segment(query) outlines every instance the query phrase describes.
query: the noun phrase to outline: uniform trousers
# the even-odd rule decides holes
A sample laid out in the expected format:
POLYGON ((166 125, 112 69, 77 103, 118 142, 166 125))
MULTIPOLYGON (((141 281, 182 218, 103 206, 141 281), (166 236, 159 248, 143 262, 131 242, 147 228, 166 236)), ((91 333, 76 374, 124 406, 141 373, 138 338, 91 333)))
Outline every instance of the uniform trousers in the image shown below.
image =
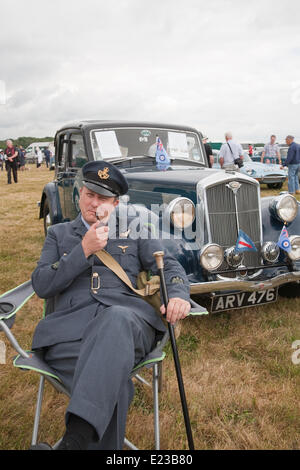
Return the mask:
POLYGON ((98 435, 95 443, 89 448, 110 450, 123 448, 128 407, 133 397, 133 384, 129 377, 132 370, 153 348, 156 342, 156 330, 128 307, 114 306, 98 310, 94 318, 88 323, 81 340, 57 344, 47 348, 44 356, 45 360, 57 373, 65 385, 72 392, 66 415, 66 424, 70 413, 76 414, 91 424, 95 429, 98 435))

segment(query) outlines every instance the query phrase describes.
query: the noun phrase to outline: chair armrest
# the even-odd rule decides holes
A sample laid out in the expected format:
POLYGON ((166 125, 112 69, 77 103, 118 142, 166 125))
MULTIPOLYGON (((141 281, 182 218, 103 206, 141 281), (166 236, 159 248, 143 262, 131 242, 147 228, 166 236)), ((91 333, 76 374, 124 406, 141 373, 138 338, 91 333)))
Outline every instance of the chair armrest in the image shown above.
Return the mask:
POLYGON ((21 307, 34 295, 34 291, 30 280, 26 282, 5 293, 0 296, 0 320, 2 320, 9 324, 12 323, 7 321, 12 319, 16 314, 21 307))
POLYGON ((209 314, 209 313, 205 307, 203 307, 195 302, 194 300, 190 299, 191 307, 192 307, 188 316, 198 316, 205 315, 209 314))
POLYGON ((10 330, 12 328, 15 318, 15 316, 19 309, 33 296, 34 292, 31 282, 32 281, 28 281, 5 293, 0 296, 0 331, 3 331, 9 341, 14 349, 23 357, 28 357, 28 354, 23 350, 10 330))

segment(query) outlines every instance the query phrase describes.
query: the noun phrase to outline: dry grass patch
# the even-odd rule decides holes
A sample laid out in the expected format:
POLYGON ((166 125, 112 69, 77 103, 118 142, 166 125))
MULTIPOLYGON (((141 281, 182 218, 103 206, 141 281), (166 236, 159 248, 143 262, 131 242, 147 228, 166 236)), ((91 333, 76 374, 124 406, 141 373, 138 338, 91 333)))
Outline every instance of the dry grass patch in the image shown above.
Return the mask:
MULTIPOLYGON (((300 338, 300 299, 281 299, 275 304, 204 317, 187 319, 183 322, 182 331, 178 344, 196 449, 299 449, 300 433, 299 388, 300 384, 300 365, 294 365, 291 360, 292 342, 300 338)), ((43 186, 53 178, 53 173, 43 168, 40 172, 32 165, 30 171, 19 174, 19 184, 7 186, 5 172, 0 172, 0 205, 1 235, 0 254, 1 276, 1 293, 29 279, 39 257, 44 238, 42 222, 38 218, 37 202, 40 198, 43 186)), ((7 347, 7 364, 0 366, 0 449, 28 449, 30 442, 39 376, 30 372, 22 372, 12 367, 12 359, 15 353, 5 340, 7 347)), ((187 443, 171 349, 169 344, 166 349, 167 355, 163 365, 164 373, 163 389, 160 395, 161 445, 163 449, 187 449, 187 443)), ((127 437, 141 448, 150 449, 154 446, 152 403, 152 390, 136 383, 136 393, 128 415, 127 437)), ((41 421, 40 439, 52 443, 59 439, 64 429, 64 412, 67 402, 65 397, 57 393, 48 385, 46 389, 44 406, 41 421)), ((17 316, 13 331, 23 348, 30 348, 33 331, 42 313, 42 301, 34 296, 17 316)), ((277 191, 262 189, 262 195, 274 195, 277 191)), ((151 372, 146 370, 146 378, 151 379, 151 372)), ((0 332, 0 340, 5 338, 0 332)))

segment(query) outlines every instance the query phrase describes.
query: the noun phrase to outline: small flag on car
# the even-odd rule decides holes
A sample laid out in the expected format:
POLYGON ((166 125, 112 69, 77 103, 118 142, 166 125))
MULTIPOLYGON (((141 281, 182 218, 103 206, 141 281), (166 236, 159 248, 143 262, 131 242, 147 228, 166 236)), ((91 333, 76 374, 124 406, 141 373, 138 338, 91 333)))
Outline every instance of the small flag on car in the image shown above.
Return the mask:
POLYGON ((159 170, 167 170, 170 165, 170 160, 168 155, 159 137, 158 136, 156 142, 157 146, 155 155, 156 159, 156 165, 159 170))
POLYGON ((256 248, 254 243, 248 235, 240 229, 238 233, 238 238, 236 243, 235 250, 236 252, 253 251, 257 251, 257 248, 256 248))
POLYGON ((277 244, 279 247, 285 251, 290 252, 291 250, 291 246, 290 241, 288 237, 288 232, 285 225, 284 225, 280 234, 277 244))

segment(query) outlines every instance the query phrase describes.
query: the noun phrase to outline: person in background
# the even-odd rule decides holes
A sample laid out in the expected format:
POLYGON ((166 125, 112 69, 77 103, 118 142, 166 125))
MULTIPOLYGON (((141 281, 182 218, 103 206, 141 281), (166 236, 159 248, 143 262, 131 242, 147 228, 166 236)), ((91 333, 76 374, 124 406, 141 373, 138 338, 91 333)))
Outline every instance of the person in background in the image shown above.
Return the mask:
POLYGON ((250 143, 248 146, 248 153, 250 157, 251 159, 253 155, 253 147, 250 143))
POLYGON ((263 151, 261 155, 261 163, 264 163, 264 158, 269 158, 272 164, 273 163, 277 163, 282 164, 281 159, 280 152, 278 144, 276 144, 276 137, 275 135, 271 135, 270 139, 270 143, 266 144, 263 151))
POLYGON ((6 165, 8 184, 11 184, 11 171, 13 174, 13 178, 15 183, 19 182, 18 181, 17 174, 17 162, 18 152, 13 144, 12 140, 8 139, 10 140, 5 141, 7 146, 4 152, 6 157, 6 165))
POLYGON ((20 150, 18 145, 16 143, 15 148, 15 149, 18 153, 16 160, 17 166, 17 170, 21 169, 20 168, 20 150))
POLYGON ((51 153, 49 149, 49 147, 47 147, 44 152, 45 158, 46 167, 49 168, 50 162, 51 153))
POLYGON ((55 170, 55 156, 53 152, 49 152, 51 153, 50 159, 49 170, 51 171, 55 170))
POLYGON ((239 171, 239 169, 235 163, 235 160, 239 158, 243 159, 243 149, 240 144, 233 141, 231 132, 226 132, 225 135, 226 143, 222 144, 219 155, 219 159, 220 165, 222 169, 227 170, 239 171))
POLYGON ((212 168, 213 162, 214 164, 214 159, 211 146, 209 145, 207 141, 208 141, 208 137, 207 136, 203 136, 202 141, 204 145, 206 154, 209 167, 210 168, 212 168))
POLYGON ((288 190, 290 194, 300 194, 299 179, 299 175, 298 175, 300 167, 300 146, 294 140, 294 136, 288 135, 286 138, 286 143, 289 147, 286 160, 284 166, 288 166, 288 190))
POLYGON ((0 153, 0 165, 1 171, 3 171, 4 161, 5 160, 4 156, 4 152, 1 148, 0 153))
POLYGON ((42 152, 39 147, 36 148, 37 164, 37 168, 41 168, 41 165, 43 160, 43 156, 42 152))
POLYGON ((20 144, 18 153, 19 155, 19 169, 22 171, 26 170, 25 169, 25 151, 23 147, 20 144))

